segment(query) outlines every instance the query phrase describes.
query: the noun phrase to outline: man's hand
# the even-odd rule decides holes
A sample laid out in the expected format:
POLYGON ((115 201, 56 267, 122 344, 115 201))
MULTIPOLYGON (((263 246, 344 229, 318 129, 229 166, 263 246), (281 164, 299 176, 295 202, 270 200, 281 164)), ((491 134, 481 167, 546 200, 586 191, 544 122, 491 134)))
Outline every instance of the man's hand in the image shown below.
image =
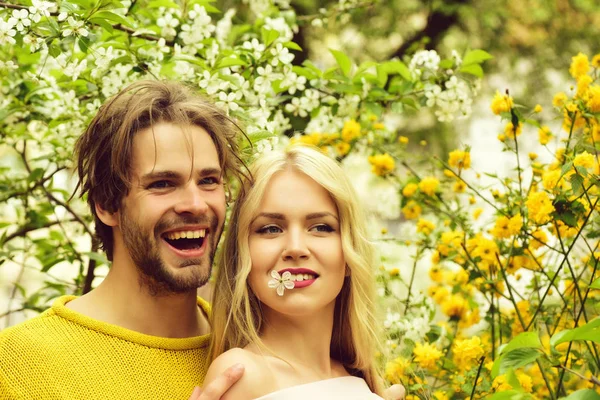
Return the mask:
POLYGON ((395 384, 390 387, 384 391, 384 398, 387 400, 404 400, 406 395, 406 392, 404 386, 400 384, 395 384))
POLYGON ((242 377, 244 370, 244 366, 241 364, 236 364, 226 370, 209 384, 202 389, 197 386, 188 400, 218 400, 242 377))

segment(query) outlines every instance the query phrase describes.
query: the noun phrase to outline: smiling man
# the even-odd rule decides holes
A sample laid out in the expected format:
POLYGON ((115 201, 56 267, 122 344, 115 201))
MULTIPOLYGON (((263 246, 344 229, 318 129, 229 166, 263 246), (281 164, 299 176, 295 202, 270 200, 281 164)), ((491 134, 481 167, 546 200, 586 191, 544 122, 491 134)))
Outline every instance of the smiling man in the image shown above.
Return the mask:
MULTIPOLYGON (((86 196, 95 220, 96 238, 112 263, 110 272, 98 287, 82 297, 67 296, 59 298, 50 309, 39 316, 0 333, 0 399, 185 399, 202 383, 208 366, 207 355, 210 328, 208 322, 209 304, 196 296, 197 289, 208 281, 215 252, 223 227, 226 207, 224 181, 230 177, 240 178, 243 174, 237 153, 237 128, 223 112, 178 84, 142 81, 123 90, 102 107, 76 145, 77 163, 82 194, 86 196)), ((243 373, 243 366, 234 366, 200 394, 195 390, 193 398, 218 399, 243 373)))

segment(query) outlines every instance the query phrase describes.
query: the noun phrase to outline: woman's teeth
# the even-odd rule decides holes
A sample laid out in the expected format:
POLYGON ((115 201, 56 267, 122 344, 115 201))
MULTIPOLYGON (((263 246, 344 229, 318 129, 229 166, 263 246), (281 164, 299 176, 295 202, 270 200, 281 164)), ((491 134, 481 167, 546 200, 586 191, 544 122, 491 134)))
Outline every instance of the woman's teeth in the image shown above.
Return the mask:
POLYGON ((300 281, 314 279, 317 277, 315 275, 307 274, 292 274, 291 276, 291 280, 294 281, 300 281))

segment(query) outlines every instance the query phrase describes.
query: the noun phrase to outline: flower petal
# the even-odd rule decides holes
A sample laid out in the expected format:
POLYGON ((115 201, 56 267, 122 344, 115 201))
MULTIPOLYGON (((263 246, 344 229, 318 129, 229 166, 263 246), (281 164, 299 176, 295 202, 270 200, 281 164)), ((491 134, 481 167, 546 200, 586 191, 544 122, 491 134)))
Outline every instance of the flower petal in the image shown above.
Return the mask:
POLYGON ((290 290, 294 288, 295 286, 294 282, 292 281, 284 281, 283 284, 284 285, 286 289, 290 289, 290 290))
POLYGON ((273 278, 279 281, 281 278, 280 274, 275 270, 272 270, 270 274, 271 274, 272 278, 273 278))
POLYGON ((268 285, 269 288, 276 288, 279 284, 280 283, 279 280, 273 279, 271 280, 269 280, 268 285))
POLYGON ((285 280, 290 280, 291 278, 291 272, 287 271, 285 271, 282 275, 282 279, 285 280))
POLYGON ((279 296, 283 296, 284 292, 285 289, 283 285, 279 285, 278 287, 277 285, 277 293, 279 296))

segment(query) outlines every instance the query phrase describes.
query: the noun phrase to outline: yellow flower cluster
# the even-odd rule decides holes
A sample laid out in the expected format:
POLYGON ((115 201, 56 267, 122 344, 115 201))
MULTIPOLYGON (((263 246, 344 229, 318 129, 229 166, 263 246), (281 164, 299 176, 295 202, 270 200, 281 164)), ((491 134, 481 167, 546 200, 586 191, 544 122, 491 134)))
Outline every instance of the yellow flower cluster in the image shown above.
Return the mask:
POLYGON ((343 141, 350 142, 357 138, 361 137, 361 127, 359 123, 353 119, 346 121, 343 127, 341 135, 343 141))
POLYGON ((434 177, 428 177, 424 178, 420 181, 418 186, 420 191, 425 194, 429 196, 434 196, 438 188, 440 183, 438 179, 434 177))
POLYGON ((521 215, 518 214, 510 218, 503 216, 498 217, 495 225, 491 232, 494 237, 501 239, 509 238, 518 234, 520 231, 523 224, 523 219, 521 215))
POLYGON ((455 168, 462 169, 466 169, 470 168, 471 164, 470 151, 455 150, 449 153, 449 157, 448 164, 455 168))
POLYGON ((395 162, 393 158, 389 154, 385 153, 386 154, 380 154, 372 156, 369 156, 368 160, 372 167, 372 172, 379 176, 384 176, 389 174, 394 171, 395 167, 395 162))
POLYGON ((572 77, 576 79, 588 73, 590 66, 589 61, 587 55, 580 52, 575 56, 572 57, 571 67, 570 65, 569 72, 572 77))
POLYGON ((504 95, 497 91, 495 95, 491 105, 491 109, 494 114, 498 115, 505 112, 509 112, 513 105, 513 98, 506 94, 504 95))
POLYGON ((551 217, 551 213, 555 211, 552 203, 547 193, 542 191, 540 192, 531 192, 528 196, 526 202, 526 206, 528 210, 529 219, 535 223, 539 225, 543 225, 550 221, 551 217))
POLYGON ((469 339, 457 340, 454 342, 452 350, 453 356, 453 360, 458 369, 464 371, 469 369, 478 364, 480 358, 484 355, 485 351, 479 336, 475 336, 469 339))
POLYGON ((431 233, 435 228, 435 224, 427 220, 423 219, 419 219, 417 223, 417 232, 427 235, 431 234, 431 233))
POLYGON ((443 353, 434 346, 429 343, 422 344, 418 342, 413 349, 413 353, 415 357, 415 361, 421 368, 426 369, 432 369, 436 366, 436 362, 442 357, 443 353))

